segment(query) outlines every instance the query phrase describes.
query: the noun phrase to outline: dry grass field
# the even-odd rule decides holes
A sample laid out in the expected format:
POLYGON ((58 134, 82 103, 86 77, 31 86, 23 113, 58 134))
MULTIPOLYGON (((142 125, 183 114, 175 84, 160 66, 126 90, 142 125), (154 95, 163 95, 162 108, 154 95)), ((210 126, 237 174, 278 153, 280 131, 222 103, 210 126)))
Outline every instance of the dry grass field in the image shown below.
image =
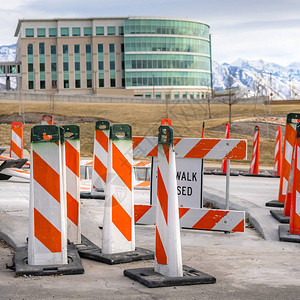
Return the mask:
MULTIPOLYGON (((156 136, 158 127, 162 118, 168 117, 173 120, 174 135, 180 137, 201 137, 202 123, 205 120, 205 137, 209 138, 213 137, 224 138, 224 131, 220 130, 221 126, 228 122, 228 105, 222 104, 215 104, 211 105, 211 112, 212 118, 208 119, 208 109, 207 105, 201 104, 169 104, 167 113, 166 105, 158 104, 119 104, 113 103, 109 104, 93 103, 55 103, 54 109, 50 110, 50 103, 35 103, 31 102, 27 103, 22 107, 17 103, 2 101, 0 104, 0 146, 9 145, 10 139, 10 122, 19 120, 25 121, 24 130, 24 148, 30 150, 30 128, 34 125, 38 124, 42 114, 49 113, 53 113, 55 124, 79 124, 81 131, 81 153, 82 157, 92 157, 93 145, 94 126, 95 120, 108 120, 114 123, 127 123, 131 125, 133 129, 133 135, 138 136, 156 136), (23 110, 24 114, 18 115, 23 110)), ((267 127, 268 135, 261 131, 260 162, 261 165, 272 166, 274 162, 275 132, 267 127)), ((300 112, 300 105, 278 105, 274 106, 256 105, 256 116, 270 117, 279 116, 285 118, 287 113, 292 112, 300 112)), ((231 138, 244 138, 248 140, 248 160, 240 163, 249 164, 251 156, 253 139, 253 134, 249 135, 249 130, 249 126, 253 126, 253 130, 258 121, 252 120, 231 133, 231 138), (246 126, 248 130, 243 130, 246 126)), ((235 121, 240 119, 253 118, 254 112, 254 105, 238 104, 232 107, 232 120, 235 121)), ((233 130, 236 122, 232 122, 233 130)))

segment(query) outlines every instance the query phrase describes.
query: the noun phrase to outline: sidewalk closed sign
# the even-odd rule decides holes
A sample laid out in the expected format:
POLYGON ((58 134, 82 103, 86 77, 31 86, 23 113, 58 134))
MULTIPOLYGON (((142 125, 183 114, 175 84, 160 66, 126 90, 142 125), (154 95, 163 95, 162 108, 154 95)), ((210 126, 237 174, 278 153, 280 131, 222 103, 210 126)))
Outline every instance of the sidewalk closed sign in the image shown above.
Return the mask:
MULTIPOLYGON (((203 202, 202 198, 203 176, 203 160, 195 158, 176 158, 176 166, 177 172, 176 176, 177 180, 177 190, 179 206, 183 207, 192 208, 202 208, 203 202)), ((157 157, 153 157, 152 161, 151 194, 151 203, 156 206, 157 192, 157 157)))

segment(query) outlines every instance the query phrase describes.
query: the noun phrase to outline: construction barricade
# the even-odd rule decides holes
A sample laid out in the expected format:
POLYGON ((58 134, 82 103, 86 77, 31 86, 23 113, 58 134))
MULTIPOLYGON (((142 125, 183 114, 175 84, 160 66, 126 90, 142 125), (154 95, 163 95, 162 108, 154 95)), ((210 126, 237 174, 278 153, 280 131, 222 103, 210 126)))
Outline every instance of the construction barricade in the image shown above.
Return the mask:
MULTIPOLYGON (((225 174, 227 170, 227 159, 223 159, 222 162, 221 169, 221 173, 225 174)), ((228 123, 226 124, 225 139, 229 139, 230 129, 230 123, 228 123)))
POLYGON ((279 125, 277 126, 276 137, 275 145, 274 166, 274 174, 278 176, 282 175, 281 174, 282 160, 282 139, 281 126, 279 125))
POLYGON ((79 126, 75 125, 66 125, 62 126, 64 130, 65 146, 65 153, 66 175, 66 191, 67 213, 67 236, 70 241, 76 244, 81 243, 81 237, 80 214, 80 131, 79 126))
POLYGON ((250 165, 249 174, 254 175, 258 175, 259 171, 259 155, 260 139, 259 141, 260 135, 260 126, 256 125, 255 127, 253 145, 252 156, 250 165))
POLYGON ((62 156, 64 152, 64 128, 51 125, 45 126, 36 126, 31 129, 31 169, 30 192, 29 215, 29 228, 28 247, 17 248, 15 255, 16 275, 44 275, 67 274, 81 274, 84 272, 80 258, 73 243, 67 246, 66 202, 66 184, 64 159, 62 156))
POLYGON ((23 157, 23 126, 22 122, 12 122, 11 127, 11 137, 10 156, 11 158, 22 159, 23 157))
POLYGON ((105 201, 103 225, 103 229, 102 250, 86 239, 82 240, 82 244, 78 248, 81 257, 97 260, 105 263, 112 264, 124 263, 133 261, 153 258, 153 252, 145 249, 135 247, 135 232, 133 189, 132 168, 133 160, 132 137, 132 130, 130 125, 124 124, 115 124, 110 127, 109 141, 108 146, 107 177, 107 181, 105 189, 105 201))
POLYGON ((283 149, 282 160, 282 165, 280 177, 280 183, 279 188, 278 199, 266 203, 266 206, 275 207, 283 207, 287 197, 291 197, 290 193, 288 193, 288 183, 290 178, 292 162, 293 158, 294 147, 296 138, 296 126, 300 118, 300 114, 294 113, 289 113, 287 116, 285 132, 283 149))
POLYGON ((40 125, 53 125, 53 115, 47 114, 43 114, 41 120, 40 125))
POLYGON ((157 191, 158 202, 156 208, 156 226, 155 249, 155 263, 154 268, 145 268, 124 270, 124 275, 149 287, 158 287, 180 285, 185 285, 215 283, 216 281, 215 277, 201 272, 192 268, 182 265, 181 243, 180 234, 178 203, 176 176, 176 169, 173 132, 171 127, 164 125, 159 127, 158 146, 158 168, 157 191))
POLYGON ((289 225, 279 225, 279 237, 280 241, 295 242, 300 242, 300 124, 298 124, 296 130, 297 135, 295 145, 295 151, 293 167, 293 177, 292 188, 290 208, 290 220, 289 225))

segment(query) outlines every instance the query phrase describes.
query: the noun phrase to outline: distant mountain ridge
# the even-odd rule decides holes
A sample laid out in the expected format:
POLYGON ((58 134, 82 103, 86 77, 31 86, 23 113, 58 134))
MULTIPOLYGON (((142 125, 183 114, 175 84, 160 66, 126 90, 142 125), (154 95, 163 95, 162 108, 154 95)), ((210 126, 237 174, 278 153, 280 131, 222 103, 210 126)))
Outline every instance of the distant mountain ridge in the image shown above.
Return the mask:
MULTIPOLYGON (((223 63, 213 62, 213 86, 216 91, 223 91, 228 85, 228 78, 232 77, 232 86, 240 89, 243 96, 245 97, 249 97, 257 94, 270 96, 271 94, 272 99, 283 99, 300 98, 300 62, 294 62, 285 67, 280 65, 259 60, 253 61, 240 58, 231 63, 223 63)), ((16 54, 16 44, 8 45, 0 46, 0 61, 14 61, 16 54)), ((0 81, 0 89, 5 88, 3 77, 0 81)))

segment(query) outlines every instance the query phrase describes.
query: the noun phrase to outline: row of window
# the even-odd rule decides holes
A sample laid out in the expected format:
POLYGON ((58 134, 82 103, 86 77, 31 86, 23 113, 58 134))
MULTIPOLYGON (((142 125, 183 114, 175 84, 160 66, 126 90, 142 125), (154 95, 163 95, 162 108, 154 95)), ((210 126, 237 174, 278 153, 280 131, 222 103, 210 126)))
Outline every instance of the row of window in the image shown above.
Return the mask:
MULTIPOLYGON (((91 27, 71 27, 73 28, 65 27, 61 27, 60 30, 60 36, 64 37, 73 36, 92 36, 93 34, 93 28, 91 27)), ((25 37, 57 37, 58 33, 57 28, 48 28, 48 33, 46 29, 47 28, 37 28, 36 31, 36 36, 35 33, 35 29, 33 28, 25 28, 25 37)), ((105 27, 103 26, 99 26, 95 27, 95 34, 96 36, 100 36, 105 34, 105 27)), ((116 27, 114 26, 107 26, 106 29, 106 34, 109 35, 116 35, 116 27)), ((118 35, 124 35, 124 27, 119 25, 118 30, 118 35)))
POLYGON ((204 24, 188 21, 170 20, 144 19, 140 20, 136 19, 137 20, 131 19, 133 20, 125 20, 125 34, 166 34, 177 35, 194 36, 198 36, 203 37, 209 39, 209 26, 204 24))
POLYGON ((155 69, 159 68, 170 69, 187 69, 210 70, 210 58, 205 56, 185 55, 177 55, 155 54, 136 54, 138 55, 132 54, 127 54, 126 57, 126 69, 155 69))
MULTIPOLYGON (((164 95, 164 99, 171 100, 171 99, 176 100, 180 100, 180 99, 184 100, 191 99, 189 100, 194 100, 207 99, 207 98, 209 95, 209 93, 203 92, 173 92, 173 96, 171 92, 165 92, 164 95)), ((145 92, 144 95, 145 98, 160 99, 162 99, 162 92, 145 92)))
POLYGON ((198 39, 189 38, 171 37, 125 37, 125 48, 126 52, 134 52, 141 51, 156 52, 160 51, 165 52, 180 52, 197 53, 209 55, 210 51, 210 45, 209 41, 198 39))
POLYGON ((20 73, 20 65, 0 65, 0 74, 4 74, 8 73, 13 74, 20 73))
POLYGON ((205 86, 210 87, 210 73, 195 72, 165 71, 165 72, 162 71, 158 72, 126 72, 126 87, 137 86, 205 86))

